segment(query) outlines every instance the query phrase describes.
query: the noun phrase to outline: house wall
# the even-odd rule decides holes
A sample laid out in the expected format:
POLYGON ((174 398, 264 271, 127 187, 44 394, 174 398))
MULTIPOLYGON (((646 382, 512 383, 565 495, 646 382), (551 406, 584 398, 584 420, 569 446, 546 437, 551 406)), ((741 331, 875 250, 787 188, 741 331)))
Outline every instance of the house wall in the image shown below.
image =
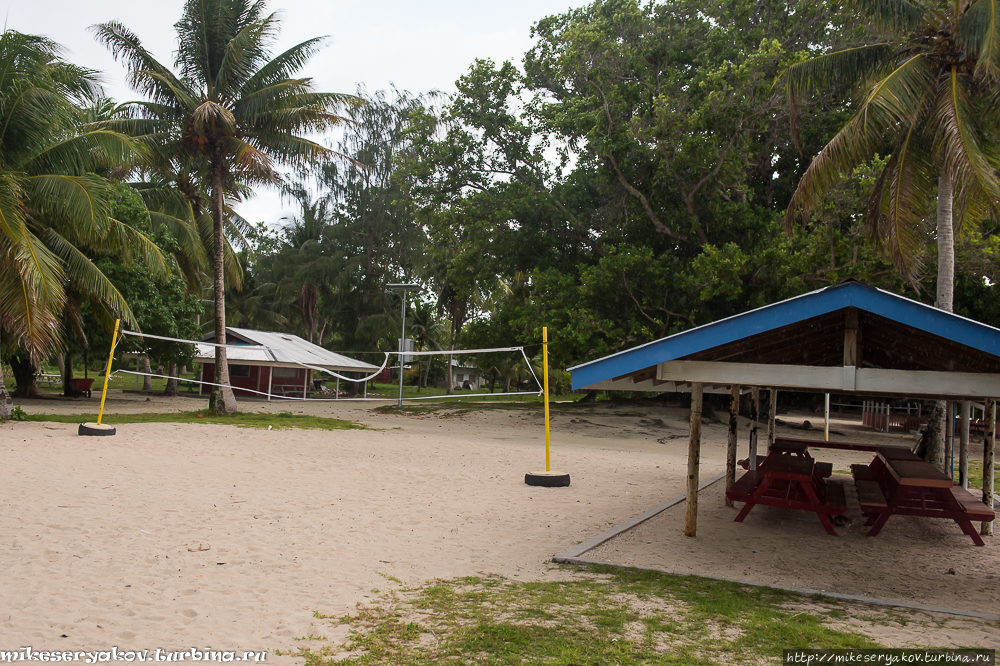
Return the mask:
MULTIPOLYGON (((268 390, 268 379, 273 369, 268 366, 249 365, 249 377, 230 376, 230 381, 235 395, 265 397, 251 391, 259 391, 266 394, 268 390)), ((282 395, 285 390, 290 393, 294 390, 301 396, 301 391, 306 379, 307 368, 296 368, 294 377, 275 377, 272 382, 271 391, 273 395, 282 395)), ((202 381, 214 382, 215 363, 202 363, 202 381)), ((212 387, 204 386, 205 392, 209 392, 212 387)), ((241 365, 237 363, 230 363, 230 368, 234 365, 241 365)), ((285 367, 279 371, 287 371, 285 367)))

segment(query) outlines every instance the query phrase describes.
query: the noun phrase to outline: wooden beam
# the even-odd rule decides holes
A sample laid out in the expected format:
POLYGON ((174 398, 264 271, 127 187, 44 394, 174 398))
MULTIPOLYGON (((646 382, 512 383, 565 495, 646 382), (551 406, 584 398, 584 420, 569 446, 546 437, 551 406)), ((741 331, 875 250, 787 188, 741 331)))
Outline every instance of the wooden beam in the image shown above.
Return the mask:
MULTIPOLYGON (((983 459, 983 472, 982 495, 983 501, 988 507, 993 508, 995 487, 995 441, 996 419, 996 400, 988 399, 986 403, 984 448, 983 459)), ((982 522, 980 532, 984 536, 993 536, 993 522, 982 522)))
POLYGON ((697 381, 707 383, 733 383, 770 386, 784 388, 809 388, 843 390, 843 367, 831 367, 792 365, 772 365, 745 363, 722 363, 706 361, 670 361, 659 365, 657 378, 661 380, 676 381, 697 381))
POLYGON ((701 383, 692 384, 690 420, 688 461, 687 498, 685 517, 685 536, 696 537, 697 521, 701 434, 701 423, 703 400, 703 387, 701 383))
MULTIPOLYGON (((738 440, 738 419, 740 400, 740 385, 732 385, 730 391, 730 411, 727 450, 725 486, 728 491, 735 483, 736 464, 738 440)), ((732 506, 733 502, 728 496, 724 496, 724 500, 725 506, 732 506)))
POLYGON ((845 311, 845 321, 843 355, 843 366, 862 367, 860 341, 859 318, 858 309, 854 307, 848 307, 845 311))
POLYGON ((778 391, 775 389, 771 389, 769 399, 768 437, 768 453, 775 440, 776 403, 778 391))
POLYGON ((720 363, 705 361, 670 361, 659 365, 657 379, 663 381, 723 384, 747 384, 821 392, 878 394, 936 398, 976 398, 987 395, 1000 395, 1000 374, 945 372, 864 368, 791 365, 771 365, 744 363, 720 363))

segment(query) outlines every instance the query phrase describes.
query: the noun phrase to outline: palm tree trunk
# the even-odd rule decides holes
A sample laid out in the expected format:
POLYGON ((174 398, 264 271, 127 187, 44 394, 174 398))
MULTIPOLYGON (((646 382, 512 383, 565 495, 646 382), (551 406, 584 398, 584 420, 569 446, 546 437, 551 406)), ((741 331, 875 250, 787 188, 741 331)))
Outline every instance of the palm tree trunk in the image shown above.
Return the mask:
POLYGON ((142 391, 152 391, 152 379, 150 375, 152 371, 151 365, 148 356, 143 356, 143 363, 143 380, 142 391))
POLYGON ((170 362, 168 366, 168 376, 170 377, 167 381, 164 393, 167 396, 178 396, 177 364, 174 362, 170 362))
MULTIPOLYGON (((212 167, 212 182, 213 251, 215 327, 215 342, 222 345, 226 344, 224 259, 224 222, 222 165, 217 152, 212 167)), ((234 395, 230 385, 226 347, 216 347, 214 383, 209 404, 210 410, 219 415, 236 414, 237 407, 234 395)))
MULTIPOLYGON (((938 180, 937 231, 938 268, 936 291, 936 307, 949 312, 953 312, 954 271, 953 189, 950 174, 943 170, 938 180)), ((944 457, 947 410, 947 402, 937 400, 931 418, 934 422, 932 430, 934 436, 928 443, 925 459, 943 472, 948 464, 944 457)))
POLYGON ((938 189, 937 222, 938 268, 936 294, 937 298, 936 307, 953 313, 954 269, 953 193, 950 175, 944 172, 939 177, 938 189))

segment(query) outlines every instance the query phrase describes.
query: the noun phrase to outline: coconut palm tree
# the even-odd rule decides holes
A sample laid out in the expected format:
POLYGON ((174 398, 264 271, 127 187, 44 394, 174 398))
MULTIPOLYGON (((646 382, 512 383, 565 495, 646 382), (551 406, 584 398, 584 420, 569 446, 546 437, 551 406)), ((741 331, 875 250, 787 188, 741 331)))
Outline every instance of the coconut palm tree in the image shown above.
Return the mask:
POLYGON ((936 232, 938 245, 937 307, 952 311, 954 262, 954 212, 967 224, 1000 211, 1000 183, 996 170, 996 134, 1000 96, 1000 6, 993 0, 943 2, 932 0, 852 0, 856 10, 885 37, 881 42, 822 55, 790 67, 786 78, 793 111, 796 97, 807 90, 853 87, 861 92, 852 118, 816 156, 801 179, 785 213, 789 229, 798 214, 817 206, 835 184, 876 154, 890 155, 868 205, 867 218, 874 240, 890 254, 897 267, 912 281, 923 243, 922 223, 932 212, 934 180, 937 184, 936 232))
MULTIPOLYGON (((897 268, 914 283, 924 245, 923 224, 932 214, 936 179, 937 308, 953 311, 955 217, 967 226, 1000 211, 1000 180, 997 175, 997 133, 1000 104, 1000 8, 995 0, 853 0, 854 8, 884 38, 876 43, 822 55, 790 67, 786 79, 795 122, 795 97, 808 90, 854 87, 860 92, 852 118, 816 156, 801 179, 786 211, 786 226, 790 229, 797 215, 816 206, 836 183, 877 154, 890 155, 869 202, 866 219, 875 243, 889 254, 897 268)), ((929 448, 928 461, 943 466, 944 442, 944 404, 938 403, 938 440, 929 448)))
MULTIPOLYGON (((208 207, 213 221, 212 254, 216 342, 225 343, 225 243, 226 205, 246 197, 250 187, 281 182, 275 165, 300 166, 335 153, 302 135, 321 133, 344 120, 335 111, 356 99, 350 95, 315 92, 310 78, 292 78, 318 49, 322 39, 306 40, 273 58, 271 47, 279 26, 274 14, 267 14, 262 0, 187 0, 180 20, 175 25, 179 42, 175 63, 177 73, 159 62, 143 47, 138 37, 117 21, 96 25, 97 38, 129 67, 132 87, 147 99, 122 105, 131 118, 108 125, 141 137, 164 156, 181 161, 209 195, 208 207)), ((215 386, 209 404, 216 413, 231 413, 237 408, 229 383, 225 348, 216 348, 215 386)))
POLYGON ((155 273, 164 274, 169 270, 159 250, 145 235, 113 218, 109 211, 117 189, 102 173, 129 167, 135 160, 139 144, 126 136, 106 129, 87 126, 85 107, 96 103, 102 96, 93 73, 62 61, 59 46, 44 38, 5 30, 0 36, 0 285, 0 336, 15 367, 31 367, 63 345, 62 317, 67 301, 67 284, 71 284, 75 297, 99 302, 109 314, 131 323, 132 313, 119 292, 84 253, 90 247, 115 253, 126 262, 139 258, 155 273))

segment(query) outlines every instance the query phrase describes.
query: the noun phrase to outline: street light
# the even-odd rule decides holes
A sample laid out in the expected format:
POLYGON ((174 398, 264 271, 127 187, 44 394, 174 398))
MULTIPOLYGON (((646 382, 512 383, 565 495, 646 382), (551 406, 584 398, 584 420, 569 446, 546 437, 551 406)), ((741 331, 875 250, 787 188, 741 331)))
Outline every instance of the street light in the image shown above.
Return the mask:
POLYGON ((405 327, 406 305, 406 297, 408 291, 420 291, 422 287, 418 284, 410 283, 387 284, 386 286, 390 290, 402 292, 401 336, 399 342, 399 384, 398 407, 402 408, 403 372, 403 354, 405 350, 405 327))

